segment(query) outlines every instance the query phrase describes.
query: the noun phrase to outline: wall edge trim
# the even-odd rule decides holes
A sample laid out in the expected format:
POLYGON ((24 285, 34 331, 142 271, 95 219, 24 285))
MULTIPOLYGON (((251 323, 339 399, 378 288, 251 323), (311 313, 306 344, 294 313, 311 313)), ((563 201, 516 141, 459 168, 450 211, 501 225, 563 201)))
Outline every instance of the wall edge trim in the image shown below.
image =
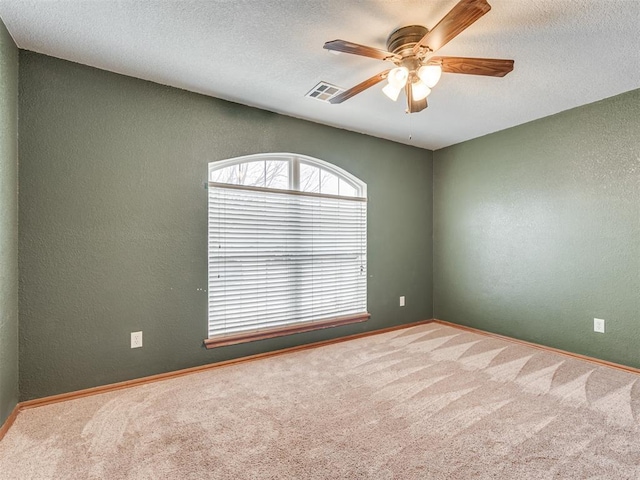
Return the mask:
POLYGON ((306 350, 380 334, 426 324, 434 323, 510 342, 588 362, 594 364, 624 371, 633 374, 640 375, 640 369, 603 360, 592 357, 534 343, 434 318, 426 320, 375 330, 364 332, 337 338, 287 348, 189 368, 164 373, 116 383, 35 399, 18 403, 4 423, 0 428, 0 442, 14 423, 19 413, 24 410, 100 394, 196 373, 229 365, 238 364, 293 352, 306 350))
POLYGON ((137 386, 187 375, 226 366, 248 362, 289 353, 311 349, 388 332, 430 323, 435 320, 429 319, 416 322, 363 332, 327 340, 320 341, 252 355, 168 372, 115 383, 98 386, 21 402, 17 405, 20 411, 61 402, 137 386))
POLYGON ((512 343, 516 343, 536 349, 584 361, 590 363, 615 369, 638 375, 640 375, 640 369, 633 367, 588 356, 544 345, 486 331, 475 328, 446 321, 434 318, 432 323, 435 323, 482 335, 507 341, 512 343))
POLYGON ((0 441, 2 440, 11 427, 15 421, 20 411, 20 403, 18 403, 13 409, 5 421, 0 427, 0 441))

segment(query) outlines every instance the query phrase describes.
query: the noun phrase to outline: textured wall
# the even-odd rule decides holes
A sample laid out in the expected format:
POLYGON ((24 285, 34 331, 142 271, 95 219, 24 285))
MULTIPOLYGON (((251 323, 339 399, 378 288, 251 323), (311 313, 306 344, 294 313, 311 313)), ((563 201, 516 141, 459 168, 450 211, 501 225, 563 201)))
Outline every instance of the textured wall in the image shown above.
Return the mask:
POLYGON ((438 151, 434 155, 434 314, 438 318, 634 366, 640 367, 640 190, 640 89, 622 95, 438 151), (593 317, 605 318, 607 331, 604 335, 593 332, 593 317))
POLYGON ((24 400, 309 342, 431 318, 432 158, 431 152, 299 120, 23 51, 20 60, 20 223, 20 385, 24 400), (207 196, 204 187, 208 162, 247 154, 280 151, 304 154, 332 162, 368 182, 369 204, 368 211, 369 309, 373 317, 366 323, 206 351, 202 346, 207 322, 207 196), (129 349, 129 332, 143 330, 144 348, 129 349), (398 307, 398 295, 407 295, 407 307, 398 307))
POLYGON ((2 22, 0 20, 0 427, 17 403, 18 396, 18 190, 18 70, 18 50, 2 22))

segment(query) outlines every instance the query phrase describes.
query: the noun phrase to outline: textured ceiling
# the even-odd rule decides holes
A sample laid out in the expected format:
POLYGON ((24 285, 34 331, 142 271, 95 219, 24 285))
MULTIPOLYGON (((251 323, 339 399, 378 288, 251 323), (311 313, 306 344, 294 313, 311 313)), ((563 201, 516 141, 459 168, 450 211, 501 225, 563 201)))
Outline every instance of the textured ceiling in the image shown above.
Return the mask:
POLYGON ((0 15, 19 47, 72 61, 318 122, 431 149, 447 146, 640 87, 640 0, 489 0, 493 9, 437 53, 444 55, 515 59, 515 70, 504 78, 445 74, 429 98, 429 108, 418 114, 405 115, 403 97, 394 104, 381 93, 382 83, 340 105, 327 104, 304 96, 321 79, 347 89, 392 64, 352 55, 332 55, 322 48, 326 40, 341 39, 385 49, 386 36, 397 27, 418 23, 431 28, 455 5, 457 0, 266 0, 166 1, 129 0, 77 1, 34 1, 0 0, 0 15))

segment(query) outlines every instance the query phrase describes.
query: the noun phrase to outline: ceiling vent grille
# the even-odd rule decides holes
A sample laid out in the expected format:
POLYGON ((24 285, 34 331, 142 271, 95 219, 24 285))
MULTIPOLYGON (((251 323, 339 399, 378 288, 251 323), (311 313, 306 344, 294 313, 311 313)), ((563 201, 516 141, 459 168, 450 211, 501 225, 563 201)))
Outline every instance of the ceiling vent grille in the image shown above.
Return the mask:
POLYGON ((323 81, 321 81, 312 89, 304 96, 308 97, 313 98, 320 101, 327 102, 333 97, 345 90, 341 88, 323 81))

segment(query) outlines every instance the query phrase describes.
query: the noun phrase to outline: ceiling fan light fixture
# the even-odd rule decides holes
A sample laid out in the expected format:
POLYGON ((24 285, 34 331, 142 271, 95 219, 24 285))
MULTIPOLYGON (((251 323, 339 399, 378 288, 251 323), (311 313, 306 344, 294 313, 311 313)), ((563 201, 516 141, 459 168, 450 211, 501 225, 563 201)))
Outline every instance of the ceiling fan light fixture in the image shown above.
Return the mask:
POLYGON ((442 73, 442 69, 440 65, 426 65, 419 68, 417 73, 418 77, 425 83, 427 87, 432 88, 437 84, 440 79, 442 73))
POLYGON ((386 50, 339 39, 325 42, 324 49, 362 56, 393 63, 395 68, 390 67, 335 96, 330 98, 330 103, 338 104, 386 80, 388 84, 382 89, 386 96, 395 101, 399 98, 400 92, 405 88, 407 99, 407 113, 418 113, 428 107, 426 98, 439 81, 443 70, 447 73, 488 76, 493 77, 503 77, 513 70, 514 60, 488 58, 433 56, 440 49, 492 9, 487 0, 457 0, 456 5, 430 30, 423 26, 414 24, 397 28, 387 37, 386 50))
POLYGON ((393 101, 397 101, 397 100, 402 89, 403 88, 398 88, 393 85, 389 82, 382 90, 385 95, 390 99, 393 101))
POLYGON ((397 89, 400 90, 404 88, 407 82, 409 75, 409 70, 405 67, 396 67, 389 72, 388 77, 388 83, 397 89))
POLYGON ((424 99, 431 93, 431 89, 424 83, 420 80, 415 81, 417 82, 412 83, 411 90, 412 97, 415 102, 417 102, 424 99))

